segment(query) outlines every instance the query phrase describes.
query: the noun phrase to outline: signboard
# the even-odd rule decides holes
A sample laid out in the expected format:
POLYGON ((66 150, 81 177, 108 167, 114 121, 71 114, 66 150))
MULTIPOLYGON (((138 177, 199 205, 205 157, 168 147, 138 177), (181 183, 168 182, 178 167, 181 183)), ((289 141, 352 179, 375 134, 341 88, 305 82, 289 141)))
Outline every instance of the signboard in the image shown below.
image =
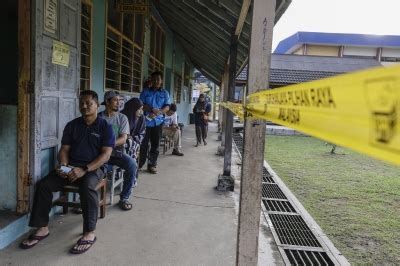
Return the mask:
POLYGON ((132 0, 130 1, 121 1, 117 6, 118 11, 124 13, 146 14, 149 12, 149 4, 147 0, 132 0))
POLYGON ((67 67, 69 66, 70 53, 69 46, 61 42, 57 41, 54 40, 53 43, 52 62, 54 64, 55 64, 67 67))
POLYGON ((45 0, 44 7, 44 29, 49 32, 55 34, 57 30, 57 22, 58 4, 58 0, 45 0))

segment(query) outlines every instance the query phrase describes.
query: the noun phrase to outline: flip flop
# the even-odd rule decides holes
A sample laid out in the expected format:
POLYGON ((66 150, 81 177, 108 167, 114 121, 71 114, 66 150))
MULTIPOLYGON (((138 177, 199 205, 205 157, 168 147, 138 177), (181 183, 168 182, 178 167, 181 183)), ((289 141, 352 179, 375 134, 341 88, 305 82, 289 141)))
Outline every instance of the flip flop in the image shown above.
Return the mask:
POLYGON ((127 200, 121 200, 118 202, 118 206, 123 210, 126 211, 131 210, 133 205, 127 200))
POLYGON ((24 242, 20 243, 20 248, 25 249, 29 249, 33 247, 39 243, 39 242, 48 237, 50 233, 46 234, 48 235, 40 236, 34 234, 36 233, 31 234, 28 238, 29 241, 31 241, 37 240, 37 242, 33 244, 29 245, 22 243, 24 242))
POLYGON ((84 240, 81 238, 78 240, 76 245, 70 249, 70 253, 73 254, 82 254, 89 250, 93 245, 96 242, 97 238, 96 236, 93 240, 84 240), (83 245, 91 245, 85 249, 80 250, 74 247, 78 247, 83 245))

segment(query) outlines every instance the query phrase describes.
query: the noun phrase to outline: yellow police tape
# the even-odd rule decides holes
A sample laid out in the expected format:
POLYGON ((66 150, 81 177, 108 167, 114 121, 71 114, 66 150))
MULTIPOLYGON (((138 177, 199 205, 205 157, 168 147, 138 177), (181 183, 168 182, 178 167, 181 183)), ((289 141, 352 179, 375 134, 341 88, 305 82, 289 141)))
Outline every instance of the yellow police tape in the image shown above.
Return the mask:
POLYGON ((221 103, 221 105, 229 109, 237 115, 241 117, 269 120, 319 138, 395 164, 400 164, 400 65, 390 67, 382 67, 300 84, 292 85, 276 89, 260 91, 249 95, 246 99, 246 106, 232 103, 221 103))

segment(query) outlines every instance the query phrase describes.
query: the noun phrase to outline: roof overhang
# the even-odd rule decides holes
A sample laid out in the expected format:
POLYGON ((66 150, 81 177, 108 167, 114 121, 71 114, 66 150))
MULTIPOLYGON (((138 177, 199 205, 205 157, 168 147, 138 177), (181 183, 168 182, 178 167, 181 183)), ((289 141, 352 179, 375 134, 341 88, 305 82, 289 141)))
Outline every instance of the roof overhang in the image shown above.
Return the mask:
MULTIPOLYGON (((214 82, 220 85, 225 66, 228 60, 232 36, 235 32, 242 8, 243 1, 237 0, 154 0, 154 5, 165 22, 175 35, 193 64, 197 68, 208 78, 214 82)), ((238 69, 247 59, 250 42, 252 9, 251 5, 243 25, 238 43, 237 62, 238 69)), ((291 0, 277 0, 275 22, 277 22, 290 4, 291 0)))

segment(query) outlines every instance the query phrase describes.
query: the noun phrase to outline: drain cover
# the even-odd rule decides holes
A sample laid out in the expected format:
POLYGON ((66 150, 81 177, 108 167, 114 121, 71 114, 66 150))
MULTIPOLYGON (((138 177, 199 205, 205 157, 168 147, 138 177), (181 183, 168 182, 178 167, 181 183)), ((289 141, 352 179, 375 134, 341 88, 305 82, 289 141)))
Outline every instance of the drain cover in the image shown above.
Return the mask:
POLYGON ((264 166, 263 168, 263 181, 266 182, 271 183, 275 183, 271 175, 264 166))
POLYGON ((291 265, 334 265, 334 264, 327 254, 326 252, 306 251, 302 250, 290 249, 285 249, 285 253, 289 260, 291 265))
POLYGON ((286 199, 286 197, 277 184, 265 183, 263 183, 262 186, 262 197, 266 198, 277 199, 286 199))
POLYGON ((315 247, 322 247, 318 241, 306 224, 301 216, 297 215, 279 214, 269 214, 269 218, 270 218, 273 225, 275 231, 281 243, 282 244, 298 246, 315 247))
POLYGON ((262 200, 263 203, 267 211, 278 212, 286 212, 293 213, 297 212, 295 210, 289 201, 283 200, 262 200))

